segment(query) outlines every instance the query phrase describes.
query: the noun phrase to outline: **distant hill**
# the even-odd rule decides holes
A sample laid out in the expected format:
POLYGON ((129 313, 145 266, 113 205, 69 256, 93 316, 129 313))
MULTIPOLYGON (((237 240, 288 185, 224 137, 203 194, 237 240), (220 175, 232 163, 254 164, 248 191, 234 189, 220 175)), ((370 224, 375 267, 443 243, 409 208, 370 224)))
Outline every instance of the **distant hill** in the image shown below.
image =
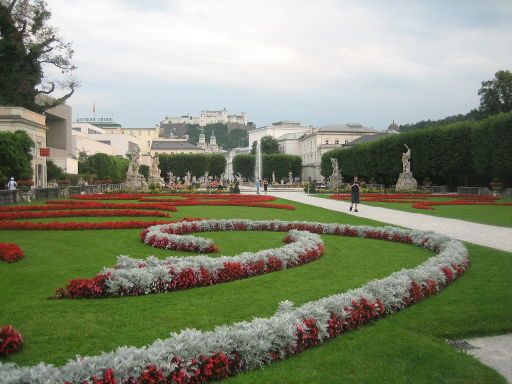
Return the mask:
POLYGON ((470 112, 466 114, 460 114, 446 117, 442 119, 436 120, 423 120, 419 122, 412 124, 408 124, 400 125, 400 131, 403 132, 413 131, 414 130, 427 128, 444 126, 452 123, 470 120, 479 120, 483 118, 482 114, 477 110, 475 109, 470 112))

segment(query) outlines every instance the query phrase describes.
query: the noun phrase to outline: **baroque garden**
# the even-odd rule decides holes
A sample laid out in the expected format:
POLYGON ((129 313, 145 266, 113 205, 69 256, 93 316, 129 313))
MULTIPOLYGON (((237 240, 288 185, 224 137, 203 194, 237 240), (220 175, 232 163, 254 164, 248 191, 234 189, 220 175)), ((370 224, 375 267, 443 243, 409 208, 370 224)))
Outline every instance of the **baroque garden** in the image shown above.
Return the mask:
MULTIPOLYGON (((125 192, 71 195, 65 198, 0 207, 1 274, 0 286, 4 295, 0 322, 7 325, 2 328, 1 383, 51 382, 90 383, 202 383, 223 380, 231 382, 339 382, 341 376, 349 382, 403 381, 431 381, 433 372, 441 381, 498 382, 503 379, 493 370, 451 348, 444 340, 480 335, 499 334, 510 332, 509 253, 462 242, 438 234, 386 226, 380 223, 267 195, 255 195, 252 188, 241 194, 179 191, 159 188, 151 193, 134 190, 134 185, 125 184, 125 192)), ((435 209, 442 207, 497 208, 512 211, 510 200, 470 195, 403 194, 363 194, 363 201, 408 206, 397 209, 435 209)), ((403 157, 403 171, 412 176, 408 154, 403 157)), ((127 177, 140 169, 133 157, 127 177)), ((346 200, 347 194, 321 195, 335 200, 346 200)), ((478 212, 465 211, 469 220, 478 221, 478 212)), ((334 160, 333 172, 340 172, 334 160)))
MULTIPOLYGON (((45 0, 0 0, 0 182, 9 189, 0 193, 0 384, 53 383, 81 384, 248 383, 506 383, 502 374, 452 345, 465 339, 497 335, 509 337, 512 331, 511 257, 512 197, 512 72, 502 69, 478 91, 480 106, 467 114, 403 125, 392 124, 383 132, 356 123, 332 124, 317 128, 286 119, 257 129, 244 112, 230 116, 226 110, 202 110, 199 115, 168 116, 153 128, 123 128, 111 118, 97 118, 83 118, 71 126, 72 108, 66 104, 81 84, 73 77, 72 48, 50 24, 51 13, 45 0), (390 224, 396 217, 408 217, 410 221, 390 224)), ((201 56, 201 67, 220 63, 231 71, 227 59, 209 61, 201 56)), ((101 56, 110 66, 113 62, 106 53, 122 49, 105 47, 101 56)), ((157 80, 170 96, 175 91, 172 84, 157 80)), ((181 51, 168 46, 154 57, 181 51)), ((192 51, 204 55, 211 50, 202 48, 192 51)), ((174 24, 170 13, 164 24, 174 24)), ((175 58, 164 65, 171 69, 175 58)), ((182 68, 195 68, 177 61, 182 68)))

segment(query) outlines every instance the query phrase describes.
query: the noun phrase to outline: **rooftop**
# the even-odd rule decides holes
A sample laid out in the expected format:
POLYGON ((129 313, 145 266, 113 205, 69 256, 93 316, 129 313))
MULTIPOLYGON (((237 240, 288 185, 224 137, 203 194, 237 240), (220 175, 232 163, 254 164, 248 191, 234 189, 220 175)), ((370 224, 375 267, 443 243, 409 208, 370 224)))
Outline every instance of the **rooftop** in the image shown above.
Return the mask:
POLYGON ((319 132, 345 132, 366 133, 376 133, 381 132, 372 128, 366 127, 359 123, 348 123, 346 124, 329 124, 318 129, 319 132))
POLYGON ((195 149, 199 150, 201 148, 199 148, 195 145, 188 142, 180 141, 152 141, 151 145, 151 149, 156 150, 163 149, 170 150, 191 149, 195 149))

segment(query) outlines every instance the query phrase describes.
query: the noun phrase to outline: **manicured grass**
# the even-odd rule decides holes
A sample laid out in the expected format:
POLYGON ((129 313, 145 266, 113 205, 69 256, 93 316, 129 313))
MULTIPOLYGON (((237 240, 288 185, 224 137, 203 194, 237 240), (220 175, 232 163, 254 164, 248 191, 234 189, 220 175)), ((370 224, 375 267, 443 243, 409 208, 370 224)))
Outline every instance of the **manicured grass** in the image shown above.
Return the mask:
MULTIPOLYGON (((14 264, 0 263, 0 324, 12 324, 24 334, 26 343, 22 352, 6 360, 26 365, 43 361, 60 364, 77 354, 90 355, 122 345, 140 346, 168 336, 168 332, 190 327, 210 329, 217 325, 271 315, 281 300, 288 299, 298 304, 362 285, 367 280, 384 276, 403 267, 413 267, 432 254, 428 251, 414 246, 365 239, 324 236, 326 252, 321 259, 298 268, 214 286, 156 295, 115 299, 87 300, 47 300, 55 288, 63 286, 69 278, 94 276, 104 266, 112 266, 118 254, 128 254, 133 257, 144 257, 150 254, 165 256, 172 252, 146 247, 138 238, 139 230, 98 231, 0 231, 0 241, 17 242, 25 252, 25 258, 14 264)), ((452 350, 443 339, 512 332, 512 295, 510 291, 510 271, 512 267, 512 254, 469 245, 472 265, 465 275, 440 294, 399 313, 282 362, 229 379, 233 382, 259 383, 266 382, 280 383, 401 382, 504 382, 497 374, 470 357, 452 350)), ((179 211, 172 213, 172 220, 182 217, 194 217, 302 220, 373 225, 377 223, 351 216, 294 203, 299 208, 295 211, 238 207, 178 207, 179 211)), ((215 240, 223 254, 232 255, 242 251, 281 246, 284 233, 256 232, 205 233, 204 235, 215 240)))
MULTIPOLYGON (((400 203, 372 202, 362 201, 361 204, 398 210, 415 213, 425 214, 434 216, 450 218, 491 225, 507 227, 512 227, 512 206, 473 205, 433 206, 434 210, 429 210, 413 208, 411 203, 400 203)), ((454 199, 438 198, 429 198, 428 201, 449 201, 454 199)), ((501 199, 497 202, 512 202, 512 199, 501 199)), ((329 195, 316 195, 314 196, 329 198, 329 195)))

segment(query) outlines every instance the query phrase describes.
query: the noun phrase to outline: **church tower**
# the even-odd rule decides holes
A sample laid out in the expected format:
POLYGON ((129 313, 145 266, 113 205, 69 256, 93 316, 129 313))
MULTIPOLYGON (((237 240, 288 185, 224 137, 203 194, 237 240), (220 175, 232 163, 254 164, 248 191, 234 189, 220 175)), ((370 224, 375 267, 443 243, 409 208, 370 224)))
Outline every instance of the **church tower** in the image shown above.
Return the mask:
POLYGON ((212 128, 212 133, 210 137, 209 148, 210 151, 213 152, 217 152, 218 150, 218 146, 216 142, 216 138, 215 136, 214 131, 212 128))
POLYGON ((199 140, 197 146, 200 148, 206 149, 207 145, 206 143, 205 136, 203 129, 201 127, 201 132, 199 136, 199 140))

